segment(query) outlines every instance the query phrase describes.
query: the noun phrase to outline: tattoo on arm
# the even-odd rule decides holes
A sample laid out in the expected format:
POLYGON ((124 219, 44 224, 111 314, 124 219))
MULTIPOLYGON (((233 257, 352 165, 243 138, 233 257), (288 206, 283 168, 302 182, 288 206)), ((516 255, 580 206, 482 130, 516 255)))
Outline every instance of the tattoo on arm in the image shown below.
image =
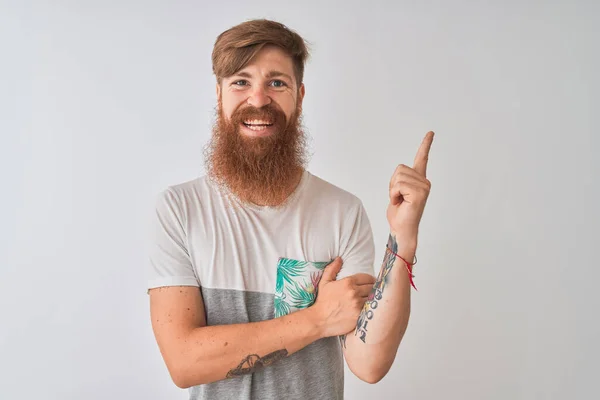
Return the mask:
MULTIPOLYGON (((367 329, 368 322, 373 319, 374 313, 378 305, 378 302, 382 299, 385 287, 389 282, 388 276, 395 262, 395 256, 386 250, 384 259, 378 277, 368 298, 358 318, 354 336, 358 336, 363 343, 366 343, 367 329)), ((387 247, 396 254, 398 246, 395 237, 389 235, 387 247)))
POLYGON ((346 339, 347 335, 345 334, 340 336, 339 335, 340 342, 343 348, 345 349, 346 347, 346 339))
POLYGON ((262 368, 270 365, 281 359, 286 357, 288 355, 288 351, 286 349, 282 349, 271 353, 263 357, 259 357, 257 354, 252 354, 243 359, 241 363, 235 368, 234 368, 227 373, 226 378, 232 378, 234 377, 253 373, 258 370, 262 368))

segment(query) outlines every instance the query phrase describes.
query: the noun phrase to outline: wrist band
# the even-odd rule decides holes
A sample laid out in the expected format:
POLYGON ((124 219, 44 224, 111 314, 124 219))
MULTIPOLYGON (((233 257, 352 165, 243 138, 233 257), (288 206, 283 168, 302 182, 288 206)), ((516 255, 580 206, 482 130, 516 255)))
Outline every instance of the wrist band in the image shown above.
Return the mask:
POLYGON ((407 269, 408 274, 411 286, 416 290, 418 291, 413 281, 414 275, 412 272, 412 266, 416 264, 416 254, 415 257, 415 261, 412 265, 408 262, 402 257, 393 251, 387 246, 386 245, 386 250, 388 251, 396 257, 400 259, 404 262, 407 269))

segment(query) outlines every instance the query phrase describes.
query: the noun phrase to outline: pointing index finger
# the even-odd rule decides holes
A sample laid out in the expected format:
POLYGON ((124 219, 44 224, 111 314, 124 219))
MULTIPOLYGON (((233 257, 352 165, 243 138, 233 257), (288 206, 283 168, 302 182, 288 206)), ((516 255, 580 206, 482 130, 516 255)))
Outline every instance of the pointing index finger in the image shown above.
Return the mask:
POLYGON ((434 136, 434 131, 429 131, 425 136, 418 151, 414 161, 414 169, 419 173, 426 177, 426 173, 429 154, 433 140, 434 136))

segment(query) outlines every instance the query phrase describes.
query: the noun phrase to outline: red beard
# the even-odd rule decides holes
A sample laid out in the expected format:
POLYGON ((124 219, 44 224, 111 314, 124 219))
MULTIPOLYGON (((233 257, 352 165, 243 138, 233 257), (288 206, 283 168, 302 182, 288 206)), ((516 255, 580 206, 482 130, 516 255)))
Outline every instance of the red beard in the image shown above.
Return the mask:
POLYGON ((222 113, 222 108, 219 101, 212 139, 205 149, 206 170, 210 179, 236 196, 242 201, 265 205, 275 206, 283 203, 296 186, 300 173, 307 163, 306 150, 306 137, 301 126, 301 112, 299 108, 290 116, 290 121, 286 121, 283 111, 270 104, 259 109, 249 106, 236 109, 229 122, 222 113), (253 119, 273 121, 275 133, 265 137, 248 137, 240 132, 242 122, 253 119))

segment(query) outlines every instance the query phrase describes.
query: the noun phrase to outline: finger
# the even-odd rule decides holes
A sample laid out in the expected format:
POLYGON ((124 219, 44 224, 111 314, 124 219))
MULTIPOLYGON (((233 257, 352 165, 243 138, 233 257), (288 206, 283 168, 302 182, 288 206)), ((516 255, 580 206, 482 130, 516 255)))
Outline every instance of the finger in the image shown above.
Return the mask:
POLYGON ((395 184, 390 191, 390 204, 395 205, 402 203, 403 201, 407 201, 407 203, 411 203, 412 199, 410 195, 411 193, 415 193, 421 189, 421 187, 405 182, 400 182, 395 184))
POLYGON ((412 169, 409 169, 404 172, 399 174, 393 179, 391 183, 390 188, 396 184, 400 182, 404 182, 412 184, 418 186, 428 187, 430 184, 429 180, 412 169))
POLYGON ((430 186, 429 180, 424 176, 419 173, 414 169, 410 167, 400 163, 390 180, 389 189, 395 184, 400 181, 404 181, 416 183, 422 183, 426 186, 430 186))
POLYGON ((373 286, 371 285, 361 285, 356 288, 356 293, 361 297, 369 296, 369 295, 373 289, 373 286))
POLYGON ((330 282, 336 280, 337 275, 342 267, 342 261, 341 257, 336 257, 331 263, 327 265, 320 280, 320 284, 326 282, 330 282))
POLYGON ((405 168, 411 168, 403 164, 399 164, 396 168, 390 180, 389 184, 389 188, 391 188, 395 182, 397 182, 400 177, 401 177, 402 173, 405 168))
POLYGON ((429 131, 424 138, 415 158, 414 163, 414 168, 417 172, 423 176, 426 176, 427 165, 430 151, 434 136, 434 132, 429 131))
POLYGON ((374 284, 375 280, 375 279, 372 275, 365 273, 358 273, 351 276, 352 280, 355 285, 374 284))
POLYGON ((368 297, 372 295, 373 287, 372 285, 368 287, 362 286, 361 285, 360 290, 357 290, 356 293, 357 296, 366 300, 368 299, 368 297))

